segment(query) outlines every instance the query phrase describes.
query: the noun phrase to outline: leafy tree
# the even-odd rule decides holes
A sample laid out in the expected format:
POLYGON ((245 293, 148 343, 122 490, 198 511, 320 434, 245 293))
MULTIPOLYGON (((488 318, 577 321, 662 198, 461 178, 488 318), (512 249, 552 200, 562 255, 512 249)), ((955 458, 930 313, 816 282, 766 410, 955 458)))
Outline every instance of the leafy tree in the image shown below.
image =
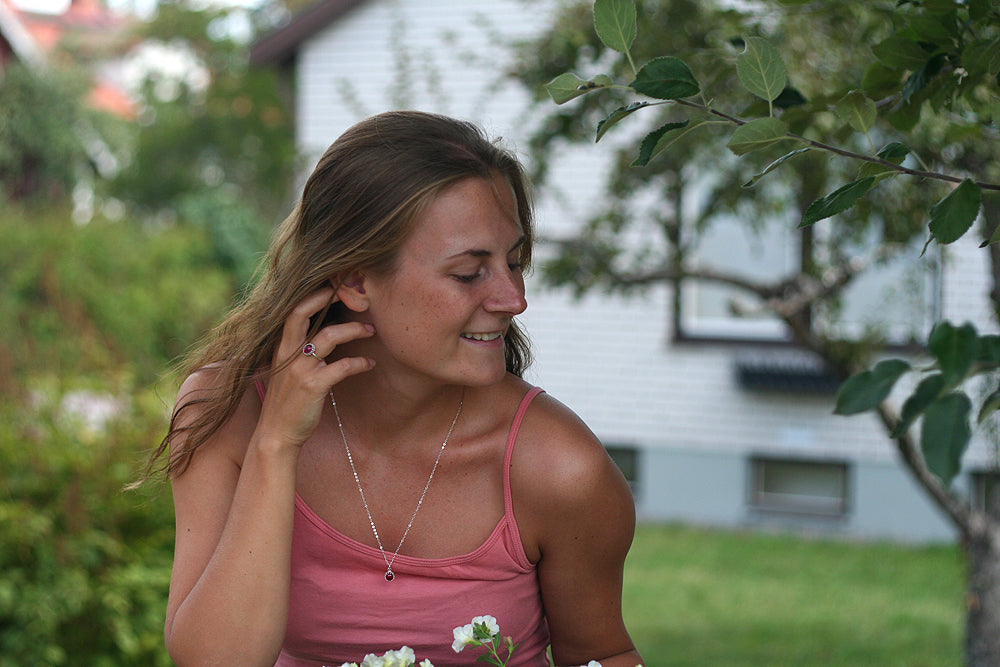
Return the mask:
POLYGON ((56 208, 45 210, 10 203, 0 213, 0 325, 5 334, 0 344, 0 395, 24 399, 34 377, 68 378, 116 376, 124 372, 144 387, 157 379, 167 365, 219 316, 237 289, 241 280, 217 265, 207 231, 188 227, 151 228, 97 218, 82 227, 73 223, 67 210, 56 208))
POLYGON ((219 262, 248 281, 273 223, 287 212, 288 193, 297 163, 292 121, 274 72, 249 67, 247 44, 226 28, 242 10, 237 8, 195 8, 184 1, 160 3, 156 17, 142 29, 139 60, 150 66, 140 92, 142 108, 134 140, 135 148, 131 163, 112 185, 112 192, 148 217, 173 219, 209 230, 219 262), (157 62, 179 63, 180 67, 157 69, 157 62))
POLYGON ((170 665, 161 639, 172 556, 173 518, 169 497, 155 484, 125 494, 122 487, 135 479, 145 454, 163 435, 173 388, 156 382, 168 363, 212 323, 229 302, 239 280, 217 266, 206 230, 179 225, 154 227, 96 218, 84 225, 75 224, 66 208, 29 206, 20 201, 0 208, 0 328, 5 332, 0 345, 0 581, 0 665, 170 665))
POLYGON ((81 78, 57 70, 34 68, 16 62, 6 69, 0 79, 0 153, 0 178, 5 196, 11 200, 64 198, 70 192, 80 173, 88 169, 88 156, 79 134, 80 129, 87 122, 88 114, 81 101, 85 88, 81 78), (45 109, 47 113, 38 113, 38 109, 45 109))
MULTIPOLYGON (((788 0, 754 4, 771 11, 739 18, 740 31, 707 46, 714 59, 709 65, 678 38, 677 22, 659 22, 672 30, 654 33, 654 54, 638 39, 641 17, 632 0, 597 0, 593 7, 594 26, 603 51, 578 32, 554 43, 573 53, 574 40, 590 43, 591 69, 610 68, 610 73, 581 77, 566 71, 582 64, 580 55, 564 59, 546 89, 559 105, 581 97, 578 109, 551 115, 546 129, 578 140, 580 121, 593 127, 598 140, 626 119, 655 116, 655 123, 631 151, 633 167, 655 171, 660 160, 678 174, 706 153, 721 161, 721 143, 750 173, 742 199, 759 200, 768 181, 790 184, 798 191, 798 223, 807 235, 817 221, 849 232, 877 222, 882 234, 877 243, 879 252, 916 231, 900 220, 919 219, 927 244, 951 244, 967 234, 981 215, 984 247, 996 260, 1000 152, 996 123, 1000 108, 1000 11, 988 0, 875 3, 841 3, 788 0), (852 42, 823 41, 838 27, 852 42), (812 171, 824 169, 833 186, 816 181, 812 171), (609 60, 607 48, 622 54, 609 60)), ((845 382, 838 396, 838 413, 877 412, 912 476, 952 520, 968 548, 969 584, 966 660, 969 665, 1000 665, 1000 520, 998 514, 980 510, 951 489, 972 433, 973 386, 983 378, 996 388, 1000 374, 1000 337, 980 334, 970 325, 936 324, 927 341, 930 370, 919 370, 902 359, 884 360, 865 372, 857 344, 816 327, 809 316, 816 302, 835 294, 854 274, 850 260, 831 273, 804 261, 802 274, 771 286, 743 281, 743 286, 784 321, 797 342, 818 354, 845 382), (898 413, 884 401, 901 376, 918 373, 916 388, 898 413)), ((617 287, 693 277, 716 280, 721 276, 688 267, 673 237, 674 256, 650 270, 622 263, 621 216, 608 234, 571 240, 551 268, 555 276, 587 287, 600 282, 617 287)), ((1000 391, 977 403, 980 423, 1000 406, 1000 391)), ((705 21, 690 34, 711 36, 719 23, 705 21)), ((625 186, 617 194, 624 201, 635 195, 625 186)), ((643 13, 660 9, 659 3, 643 3, 643 13)), ((687 3, 668 3, 673 10, 687 3)))

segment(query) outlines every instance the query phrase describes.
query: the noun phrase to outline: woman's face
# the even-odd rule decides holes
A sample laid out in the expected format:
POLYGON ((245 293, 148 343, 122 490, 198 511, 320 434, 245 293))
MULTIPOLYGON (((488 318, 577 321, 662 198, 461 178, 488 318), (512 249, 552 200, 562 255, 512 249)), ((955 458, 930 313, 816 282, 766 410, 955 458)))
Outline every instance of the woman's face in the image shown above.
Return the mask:
POLYGON ((489 179, 472 177, 462 180, 442 191, 415 221, 410 236, 401 248, 394 271, 386 276, 367 276, 364 281, 371 320, 376 328, 376 362, 381 370, 393 370, 430 377, 442 382, 482 386, 500 381, 505 375, 504 337, 514 316, 524 311, 527 305, 520 256, 524 236, 516 215, 517 207, 511 187, 502 176, 489 179))

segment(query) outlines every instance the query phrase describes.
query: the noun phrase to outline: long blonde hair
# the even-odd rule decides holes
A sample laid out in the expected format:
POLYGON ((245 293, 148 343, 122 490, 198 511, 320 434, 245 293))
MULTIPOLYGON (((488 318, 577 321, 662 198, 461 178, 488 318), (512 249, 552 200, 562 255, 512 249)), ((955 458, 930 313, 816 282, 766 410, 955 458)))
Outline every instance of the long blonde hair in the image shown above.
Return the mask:
MULTIPOLYGON (((359 269, 390 273, 415 218, 442 189, 464 178, 503 175, 514 191, 518 218, 524 234, 520 260, 525 269, 530 265, 533 238, 533 215, 528 184, 522 166, 511 151, 488 139, 476 125, 439 115, 412 111, 396 111, 373 116, 351 127, 329 147, 306 182, 300 202, 279 227, 254 288, 179 366, 182 377, 212 365, 215 383, 202 397, 185 399, 173 412, 168 432, 149 461, 144 478, 148 478, 160 458, 170 449, 164 469, 169 476, 183 473, 196 449, 207 441, 233 415, 242 396, 251 389, 256 379, 268 377, 286 317, 299 302, 326 284, 359 269), (199 404, 201 408, 190 422, 180 426, 179 417, 199 404)), ((514 322, 505 338, 506 370, 520 377, 531 361, 528 339, 514 322)), ((311 335, 322 326, 325 312, 313 323, 311 335)))

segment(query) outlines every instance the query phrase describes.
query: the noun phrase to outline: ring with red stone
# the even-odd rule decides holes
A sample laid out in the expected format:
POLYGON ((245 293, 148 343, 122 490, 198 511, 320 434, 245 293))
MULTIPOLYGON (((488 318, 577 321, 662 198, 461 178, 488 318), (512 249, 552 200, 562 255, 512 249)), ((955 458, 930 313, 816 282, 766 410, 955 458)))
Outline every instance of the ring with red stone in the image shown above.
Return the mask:
POLYGON ((322 362, 322 358, 318 356, 315 352, 316 349, 313 343, 306 343, 302 349, 302 353, 305 355, 311 356, 322 362))

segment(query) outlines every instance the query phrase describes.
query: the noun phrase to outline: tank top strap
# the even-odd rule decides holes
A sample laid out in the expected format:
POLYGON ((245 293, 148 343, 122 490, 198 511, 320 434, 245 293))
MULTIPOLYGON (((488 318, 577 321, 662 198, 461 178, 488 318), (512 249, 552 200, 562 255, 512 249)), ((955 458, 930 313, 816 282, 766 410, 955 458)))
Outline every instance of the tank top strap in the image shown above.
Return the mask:
POLYGON ((534 398, 544 391, 541 387, 533 387, 523 397, 517 409, 508 435, 505 452, 503 471, 503 480, 505 511, 507 516, 513 519, 513 505, 510 478, 510 467, 515 444, 521 424, 528 409, 534 398))

